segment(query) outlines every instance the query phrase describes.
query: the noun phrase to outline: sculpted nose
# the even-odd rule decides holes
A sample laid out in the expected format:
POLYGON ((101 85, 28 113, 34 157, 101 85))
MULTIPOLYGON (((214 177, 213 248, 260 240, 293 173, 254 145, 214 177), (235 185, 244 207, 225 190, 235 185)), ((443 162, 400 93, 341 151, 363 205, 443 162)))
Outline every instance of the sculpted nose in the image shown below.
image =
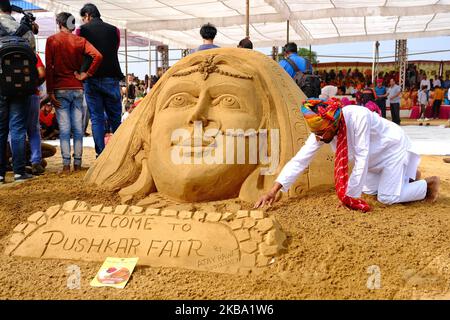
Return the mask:
POLYGON ((194 108, 194 109, 191 114, 188 118, 187 124, 193 126, 194 122, 201 121, 203 125, 203 127, 205 127, 209 124, 208 115, 209 108, 211 104, 211 98, 204 92, 202 92, 197 103, 194 108))

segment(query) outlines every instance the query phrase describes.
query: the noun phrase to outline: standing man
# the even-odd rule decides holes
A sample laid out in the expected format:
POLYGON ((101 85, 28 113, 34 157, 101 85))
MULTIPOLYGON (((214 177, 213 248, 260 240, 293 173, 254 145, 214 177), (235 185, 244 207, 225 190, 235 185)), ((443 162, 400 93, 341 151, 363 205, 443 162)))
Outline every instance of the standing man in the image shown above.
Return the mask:
POLYGON ((214 44, 214 40, 217 34, 217 30, 215 26, 209 23, 204 25, 203 25, 200 30, 200 34, 203 39, 203 44, 198 47, 197 51, 209 50, 210 49, 218 48, 220 47, 214 44))
POLYGON ((300 72, 306 73, 307 69, 307 65, 306 60, 302 57, 298 55, 298 48, 296 44, 291 42, 292 43, 287 43, 284 47, 284 55, 285 59, 279 62, 280 66, 294 79, 296 72, 294 66, 291 64, 295 64, 300 72))
POLYGON ((439 119, 440 113, 440 108, 444 99, 445 92, 444 89, 440 88, 440 83, 436 83, 434 87, 434 100, 432 108, 433 112, 433 119, 439 119))
POLYGON ((429 92, 431 88, 431 86, 430 82, 427 78, 426 74, 423 74, 422 76, 422 80, 421 80, 419 88, 423 88, 421 87, 426 86, 427 99, 429 99, 429 92))
POLYGON ((72 33, 75 29, 75 17, 69 13, 63 12, 57 15, 56 22, 59 27, 60 32, 48 38, 46 46, 46 60, 47 90, 49 97, 56 109, 57 119, 60 131, 61 150, 63 161, 63 173, 70 173, 71 155, 70 137, 73 133, 74 157, 74 171, 81 170, 83 147, 83 84, 79 78, 85 79, 95 74, 102 60, 102 55, 84 38, 77 36, 72 33), (77 76, 75 75, 82 67, 84 56, 90 56, 92 59, 92 63, 88 71, 77 76))
POLYGON ((376 103, 380 109, 382 114, 382 118, 386 118, 386 107, 387 91, 386 87, 383 84, 383 79, 377 79, 377 85, 375 89, 376 97, 377 95, 376 103))
MULTIPOLYGON (((6 153, 9 133, 11 134, 11 140, 13 164, 14 176, 15 181, 21 181, 29 179, 34 176, 26 173, 26 156, 25 145, 27 129, 28 107, 30 104, 30 96, 16 96, 12 97, 0 96, 0 185, 5 182, 6 169, 7 165, 6 153)), ((19 28, 20 24, 11 16, 12 9, 9 0, 0 0, 0 36, 4 36, 15 33, 19 28)), ((27 40, 32 48, 35 49, 35 42, 33 33, 31 29, 22 36, 27 40)))
POLYGON ((102 21, 100 12, 96 6, 89 3, 84 6, 80 11, 81 18, 84 23, 79 30, 79 35, 84 38, 96 48, 103 55, 103 60, 95 73, 88 79, 85 78, 85 73, 78 74, 78 79, 84 82, 85 97, 87 103, 92 125, 92 129, 97 157, 101 154, 105 147, 104 139, 105 135, 105 112, 113 133, 117 130, 121 123, 122 108, 120 86, 120 81, 124 78, 118 58, 118 52, 120 45, 120 32, 118 28, 102 21))
POLYGON ((396 84, 395 80, 392 78, 390 81, 390 86, 387 93, 390 103, 390 107, 391 111, 392 121, 397 124, 400 125, 401 122, 400 117, 400 104, 401 98, 400 98, 402 91, 400 86, 396 84))
MULTIPOLYGON (((29 112, 28 116, 27 129, 28 138, 30 145, 31 156, 30 160, 32 167, 32 175, 40 175, 44 173, 45 169, 42 163, 41 129, 39 118, 40 112, 40 96, 41 92, 39 87, 34 95, 31 96, 30 101, 29 112)), ((40 54, 36 54, 37 59, 37 63, 36 67, 38 72, 39 81, 38 83, 40 87, 45 81, 45 67, 39 55, 40 54)))

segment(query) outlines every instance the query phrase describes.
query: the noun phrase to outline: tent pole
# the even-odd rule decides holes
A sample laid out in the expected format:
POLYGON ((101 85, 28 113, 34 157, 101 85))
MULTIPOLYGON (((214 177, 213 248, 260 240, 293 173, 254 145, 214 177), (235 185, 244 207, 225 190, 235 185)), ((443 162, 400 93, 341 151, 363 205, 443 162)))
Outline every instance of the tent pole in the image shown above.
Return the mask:
POLYGON ((151 76, 151 63, 152 59, 151 54, 151 41, 149 37, 148 55, 148 64, 149 62, 148 69, 148 74, 150 78, 151 76))
POLYGON ((155 46, 155 63, 156 67, 155 72, 156 72, 155 74, 159 77, 158 73, 159 67, 159 59, 158 50, 158 46, 155 46))
MULTIPOLYGON (((128 93, 129 88, 128 75, 128 38, 127 29, 125 29, 124 38, 125 36, 125 67, 126 75, 125 79, 126 87, 126 100, 128 104, 128 97, 129 91, 128 93)), ((122 107, 125 108, 125 106, 122 107)))
POLYGON ((125 29, 125 63, 126 75, 128 75, 128 38, 127 29, 125 29))
POLYGON ((286 36, 287 42, 285 43, 289 43, 289 39, 290 33, 289 35, 290 31, 289 28, 290 28, 289 24, 289 20, 287 20, 287 38, 286 36))
POLYGON ((374 42, 373 47, 373 51, 372 68, 372 83, 375 83, 376 80, 375 75, 375 70, 376 58, 377 52, 376 54, 377 49, 377 45, 376 42, 374 42))
POLYGON ((249 38, 250 36, 250 0, 246 0, 246 37, 249 38))
POLYGON ((312 59, 312 52, 311 43, 309 46, 309 58, 311 65, 313 64, 312 59))
POLYGON ((278 62, 279 59, 278 58, 279 47, 277 46, 273 46, 272 49, 272 58, 273 60, 278 62))

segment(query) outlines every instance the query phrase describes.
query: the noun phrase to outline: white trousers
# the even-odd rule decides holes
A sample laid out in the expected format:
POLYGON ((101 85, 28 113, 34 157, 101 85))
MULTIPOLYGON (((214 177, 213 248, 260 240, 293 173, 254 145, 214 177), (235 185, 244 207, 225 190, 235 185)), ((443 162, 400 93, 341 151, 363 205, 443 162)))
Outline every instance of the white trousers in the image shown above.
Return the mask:
POLYGON ((397 203, 402 203, 416 201, 425 199, 427 191, 427 184, 425 180, 421 180, 410 183, 409 182, 411 175, 407 173, 408 169, 405 165, 398 168, 390 168, 388 167, 384 169, 379 173, 368 172, 365 186, 363 189, 363 193, 371 195, 376 195, 379 202, 390 205, 397 203))

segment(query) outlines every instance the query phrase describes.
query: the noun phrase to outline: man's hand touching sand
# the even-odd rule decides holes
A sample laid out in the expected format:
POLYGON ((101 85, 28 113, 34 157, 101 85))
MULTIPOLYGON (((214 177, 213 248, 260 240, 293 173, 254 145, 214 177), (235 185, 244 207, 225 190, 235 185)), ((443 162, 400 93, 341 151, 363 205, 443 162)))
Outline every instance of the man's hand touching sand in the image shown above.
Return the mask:
POLYGON ((272 188, 267 194, 263 196, 255 203, 254 208, 255 209, 262 208, 266 205, 269 207, 273 206, 272 205, 276 200, 276 196, 278 192, 282 187, 282 185, 277 182, 276 182, 272 188))

